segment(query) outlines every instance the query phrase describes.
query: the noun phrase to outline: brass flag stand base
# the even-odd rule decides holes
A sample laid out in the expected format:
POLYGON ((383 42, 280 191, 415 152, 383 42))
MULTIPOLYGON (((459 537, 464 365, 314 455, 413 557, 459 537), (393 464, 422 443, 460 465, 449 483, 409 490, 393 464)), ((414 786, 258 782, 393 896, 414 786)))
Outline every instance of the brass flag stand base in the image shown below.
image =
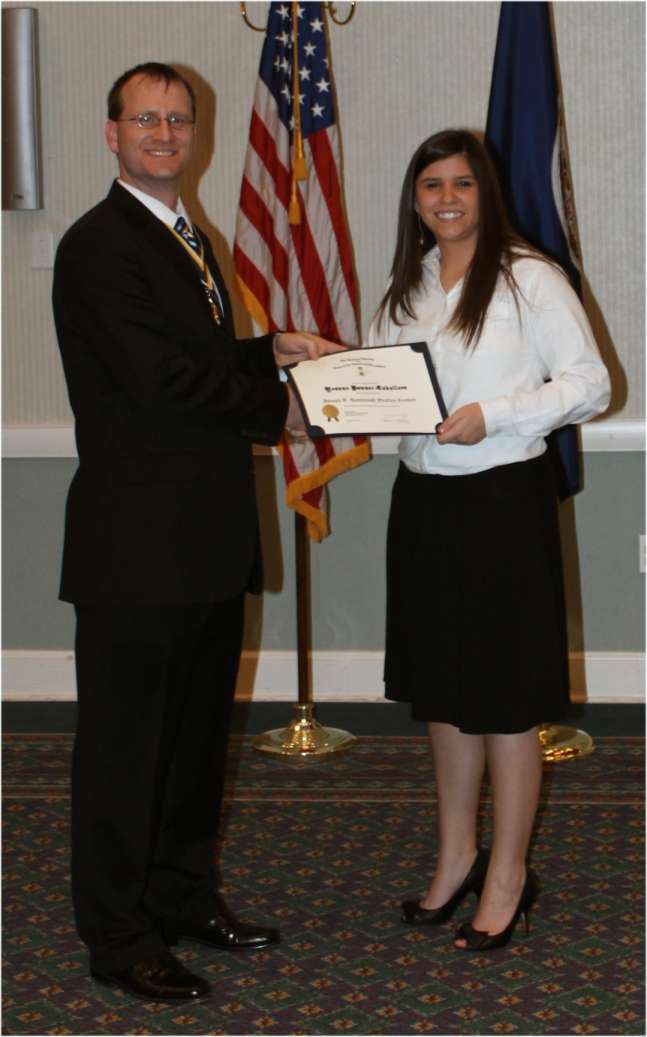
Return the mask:
POLYGON ((585 732, 575 728, 558 725, 547 725, 540 728, 539 737, 544 762, 558 762, 589 754, 594 751, 594 744, 591 736, 585 732))
POLYGON ((356 740, 355 736, 341 729, 324 727, 312 716, 312 706, 296 704, 294 708, 296 716, 288 727, 271 730, 257 736, 253 741, 253 747, 261 751, 293 757, 309 757, 320 758, 321 756, 349 748, 356 740))
POLYGON ((309 648, 310 644, 310 612, 309 547, 306 521, 298 512, 295 516, 295 552, 297 616, 298 703, 293 706, 296 716, 288 727, 270 730, 255 737, 252 742, 253 747, 259 751, 297 758, 316 758, 349 748, 355 743, 357 737, 341 729, 324 727, 314 718, 310 690, 309 648))

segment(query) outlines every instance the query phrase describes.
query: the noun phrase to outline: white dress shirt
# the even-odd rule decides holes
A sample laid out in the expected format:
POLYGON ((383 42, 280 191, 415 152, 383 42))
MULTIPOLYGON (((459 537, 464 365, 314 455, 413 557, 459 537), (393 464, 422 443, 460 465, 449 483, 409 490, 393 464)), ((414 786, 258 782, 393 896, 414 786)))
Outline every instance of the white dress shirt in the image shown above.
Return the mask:
POLYGON ((415 321, 405 316, 403 326, 395 325, 386 314, 379 324, 374 320, 368 332, 367 346, 427 341, 449 415, 464 404, 479 403, 484 416, 487 437, 475 445, 439 444, 435 435, 402 436, 399 449, 400 458, 411 471, 424 474, 467 474, 536 457, 546 450, 544 435, 565 424, 583 422, 607 409, 610 397, 610 382, 581 302, 560 270, 539 259, 521 255, 513 261, 519 311, 503 276, 499 277, 477 345, 466 349, 462 335, 446 330, 462 291, 462 280, 446 293, 439 280, 440 254, 436 246, 423 260, 423 283, 413 298, 415 321))
POLYGON ((193 233, 192 225, 181 198, 178 198, 176 211, 173 210, 160 200, 120 179, 118 179, 118 183, 129 192, 148 209, 154 215, 168 226, 173 228, 179 216, 183 216, 193 233))

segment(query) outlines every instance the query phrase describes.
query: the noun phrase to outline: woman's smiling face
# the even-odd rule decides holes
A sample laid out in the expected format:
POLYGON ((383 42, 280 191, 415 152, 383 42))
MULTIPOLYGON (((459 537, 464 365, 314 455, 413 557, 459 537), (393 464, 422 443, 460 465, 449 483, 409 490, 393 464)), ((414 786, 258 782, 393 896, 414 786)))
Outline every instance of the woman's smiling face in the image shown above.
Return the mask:
POLYGON ((465 155, 459 153, 431 163, 416 177, 415 196, 416 209, 422 221, 434 235, 441 249, 443 244, 476 242, 479 225, 479 194, 478 183, 465 155))

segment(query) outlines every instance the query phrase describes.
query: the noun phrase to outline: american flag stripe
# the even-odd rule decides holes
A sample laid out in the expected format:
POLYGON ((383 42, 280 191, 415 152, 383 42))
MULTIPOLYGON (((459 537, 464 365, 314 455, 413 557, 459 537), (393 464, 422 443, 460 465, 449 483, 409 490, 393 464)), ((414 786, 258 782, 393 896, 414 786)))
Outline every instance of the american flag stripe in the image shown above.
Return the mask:
MULTIPOLYGON (((292 228, 295 241, 295 250, 298 256, 297 280, 302 291, 308 299, 314 320, 314 327, 325 330, 326 336, 336 341, 341 340, 328 288, 325 270, 316 247, 309 223, 310 219, 321 219, 321 205, 309 205, 307 212, 300 192, 298 193, 301 216, 301 222, 296 228, 292 228), (302 271, 307 268, 308 276, 303 278, 302 271)), ((300 328, 304 327, 300 313, 293 312, 293 317, 298 323, 300 328)), ((304 294, 299 297, 305 302, 304 294)))
MULTIPOLYGON (((328 337, 351 344, 357 345, 358 332, 353 301, 348 292, 341 263, 341 249, 324 191, 317 175, 311 154, 311 143, 314 138, 323 134, 320 130, 306 141, 305 149, 309 175, 309 183, 306 207, 306 219, 292 231, 296 234, 302 230, 306 245, 314 249, 318 266, 316 279, 308 278, 312 285, 312 291, 318 290, 322 307, 318 319, 318 327, 326 327, 328 337), (315 235, 310 231, 311 227, 324 228, 326 232, 315 235), (345 318, 343 329, 340 318, 345 318)), ((308 253, 304 252, 302 264, 308 264, 308 253)))
MULTIPOLYGON (((266 318, 275 324, 275 329, 286 327, 286 314, 289 310, 289 267, 288 271, 288 282, 284 287, 276 280, 267 281, 263 272, 274 267, 270 247, 244 215, 239 215, 239 223, 240 235, 234 249, 235 266, 239 274, 244 275, 243 265, 247 264, 252 268, 256 286, 254 289, 258 295, 258 279, 262 279, 264 286, 262 296, 268 308, 266 318), (236 263, 236 256, 240 258, 236 263)), ((258 326, 265 327, 266 319, 258 326)))
POLYGON ((288 276, 289 264, 287 252, 274 233, 274 221, 271 214, 266 207, 248 179, 246 178, 241 189, 240 208, 263 241, 268 251, 273 278, 285 293, 288 287, 288 276))
MULTIPOLYGON (((334 133, 336 143, 336 127, 328 131, 319 131, 311 135, 305 143, 306 164, 316 173, 308 180, 307 219, 291 231, 296 239, 303 227, 303 237, 295 246, 300 257, 290 295, 302 299, 304 290, 310 301, 310 310, 292 316, 293 324, 285 327, 313 327, 312 320, 318 328, 326 327, 328 336, 353 344, 357 341, 357 328, 354 316, 356 302, 352 267, 348 251, 340 247, 345 231, 339 181, 333 153, 327 134, 334 133), (315 240, 309 230, 310 226, 323 226, 328 220, 331 226, 315 240), (337 254, 321 256, 316 247, 333 243, 337 254), (300 269, 310 265, 315 274, 305 282, 299 280, 300 269), (345 315, 344 327, 339 328, 336 314, 345 315), (324 282, 327 288, 327 298, 320 288, 324 282), (314 298, 310 284, 318 289, 314 298), (347 316, 352 310, 350 322, 347 316)), ((275 260, 281 248, 279 227, 288 235, 287 209, 289 202, 288 173, 278 159, 274 142, 255 113, 253 117, 251 138, 256 152, 260 148, 265 158, 264 167, 273 177, 279 204, 273 213, 263 205, 260 192, 263 188, 258 163, 253 160, 247 163, 241 191, 241 210, 255 225, 269 246, 275 260), (250 210, 250 195, 252 180, 256 189, 255 216, 250 210)), ((273 261, 273 276, 285 290, 286 282, 273 261)), ((274 133, 287 134, 281 122, 274 116, 274 133)), ((268 93, 262 81, 259 85, 259 94, 268 93)), ((305 204, 299 192, 300 207, 305 204)))
POLYGON ((243 297, 247 310, 253 318, 258 331, 263 334, 278 331, 278 325, 271 315, 270 292, 266 280, 257 268, 239 247, 235 245, 234 252, 234 260, 238 287, 243 297))
MULTIPOLYGON (((272 178, 276 200, 281 202, 286 212, 286 221, 289 202, 291 181, 289 169, 280 161, 277 149, 276 135, 284 136, 284 129, 277 118, 272 118, 267 122, 263 121, 259 114, 254 111, 250 131, 250 143, 269 174, 272 178)), ((261 93, 267 89, 260 83, 256 93, 261 93)))
MULTIPOLYGON (((245 305, 259 330, 311 330, 336 341, 358 343, 357 294, 345 219, 339 171, 340 152, 320 2, 304 4, 271 3, 254 101, 237 224, 234 257, 237 280, 245 305), (298 46, 300 111, 307 179, 295 182, 300 222, 290 225, 288 217, 292 191, 292 10, 298 11, 298 46)), ((320 540, 328 531, 324 487, 336 475, 369 459, 369 447, 364 437, 328 437, 312 441, 282 441, 287 503, 307 518, 310 536, 320 540)))
POLYGON ((331 146, 331 137, 338 146, 338 136, 336 127, 332 127, 327 133, 316 133, 308 140, 319 184, 328 206, 330 217, 339 250, 340 265, 346 287, 354 313, 357 306, 357 294, 350 254, 347 250, 339 246, 345 235, 345 217, 342 205, 342 197, 338 174, 339 148, 331 146))
POLYGON ((291 237, 286 214, 279 213, 276 195, 273 199, 268 196, 267 186, 269 178, 266 167, 255 157, 253 162, 248 162, 243 180, 243 185, 247 183, 251 186, 273 221, 273 237, 288 255, 290 247, 291 237))

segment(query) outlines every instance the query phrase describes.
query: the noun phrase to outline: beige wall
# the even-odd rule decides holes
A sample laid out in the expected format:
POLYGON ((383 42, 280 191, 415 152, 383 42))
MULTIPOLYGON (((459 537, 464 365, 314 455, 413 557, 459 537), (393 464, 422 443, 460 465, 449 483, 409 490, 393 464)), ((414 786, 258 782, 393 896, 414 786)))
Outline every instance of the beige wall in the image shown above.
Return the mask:
MULTIPOLYGON (((114 160, 103 143, 106 89, 122 70, 142 60, 161 60, 185 66, 199 82, 202 148, 198 178, 184 192, 199 221, 211 229, 221 260, 227 269, 262 36, 243 26, 237 2, 203 3, 31 3, 39 10, 45 209, 37 213, 3 213, 3 283, 4 423, 12 425, 67 425, 70 419, 50 312, 51 271, 31 270, 31 234, 51 230, 56 243, 68 225, 105 194, 114 173, 114 160)), ((350 26, 330 30, 345 157, 346 198, 360 284, 364 328, 380 296, 392 253, 397 199, 404 169, 412 151, 425 135, 449 125, 484 127, 499 8, 498 3, 380 3, 361 0, 350 26)), ((644 163, 644 7, 642 3, 556 3, 555 18, 578 216, 588 285, 587 305, 615 383, 614 415, 631 420, 643 417, 644 163)), ((267 4, 249 3, 250 14, 259 25, 264 21, 267 4)))

